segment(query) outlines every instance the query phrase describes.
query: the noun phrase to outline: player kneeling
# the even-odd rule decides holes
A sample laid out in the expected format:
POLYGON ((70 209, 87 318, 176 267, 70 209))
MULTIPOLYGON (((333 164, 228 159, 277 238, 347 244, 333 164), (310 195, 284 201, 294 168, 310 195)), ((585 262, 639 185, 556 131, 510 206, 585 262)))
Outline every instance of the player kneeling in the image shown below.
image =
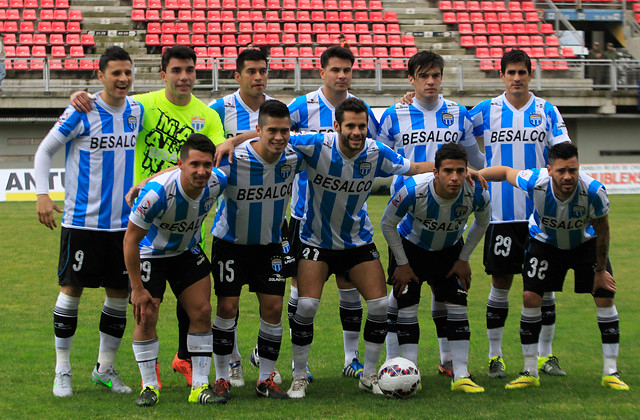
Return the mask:
POLYGON ((124 240, 124 253, 131 284, 131 301, 136 322, 133 338, 133 351, 141 373, 143 390, 136 401, 137 406, 153 406, 157 404, 159 395, 156 368, 159 346, 156 328, 160 304, 168 281, 173 292, 188 314, 190 322, 187 344, 193 362, 192 389, 187 401, 202 404, 226 403, 226 399, 218 397, 209 386, 209 377, 213 347, 211 328, 210 279, 210 262, 200 247, 201 237, 201 225, 220 194, 227 184, 227 177, 212 166, 216 148, 206 136, 193 133, 182 147, 177 169, 155 177, 145 186, 131 214, 124 240))
POLYGON ((417 364, 418 352, 419 325, 417 317, 421 285, 426 281, 431 287, 436 301, 445 302, 447 315, 446 334, 451 349, 453 369, 452 390, 473 393, 483 392, 484 388, 475 383, 467 371, 470 334, 467 312, 467 296, 471 281, 470 256, 484 234, 490 219, 490 198, 487 190, 483 190, 479 182, 473 186, 465 181, 467 174, 467 154, 462 146, 455 144, 446 144, 435 153, 435 168, 433 172, 406 178, 399 184, 384 213, 381 222, 383 233, 395 257, 393 276, 393 294, 398 304, 397 334, 401 355, 417 364), (473 212, 475 216, 465 244, 461 237, 468 218, 473 212))

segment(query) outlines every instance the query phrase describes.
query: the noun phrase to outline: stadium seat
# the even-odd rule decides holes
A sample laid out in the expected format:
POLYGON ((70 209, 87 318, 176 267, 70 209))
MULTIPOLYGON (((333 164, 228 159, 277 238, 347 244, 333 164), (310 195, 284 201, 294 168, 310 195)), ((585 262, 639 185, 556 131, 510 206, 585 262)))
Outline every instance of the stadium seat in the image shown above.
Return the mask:
POLYGON ((471 24, 461 24, 459 26, 459 32, 462 34, 466 34, 487 35, 488 33, 486 25, 487 24, 481 23, 475 23, 477 24, 473 24, 473 29, 471 29, 471 24), (461 26, 465 25, 465 29, 461 26))
POLYGON ((175 39, 176 45, 184 45, 188 46, 191 44, 191 40, 189 34, 177 34, 175 39))
POLYGON ((206 0, 194 0, 193 3, 193 9, 200 10, 205 10, 208 8, 206 0))
POLYGON ((537 12, 526 12, 525 15, 525 21, 530 22, 539 22, 540 20, 540 19, 537 12))
POLYGON ((387 36, 383 34, 375 34, 372 36, 373 40, 373 44, 376 45, 380 46, 387 45, 387 36))
POLYGON ((252 38, 251 34, 239 34, 237 37, 237 44, 243 46, 247 44, 252 42, 252 38))
POLYGON ((207 47, 198 46, 193 48, 195 53, 196 53, 197 60, 199 61, 201 57, 208 57, 208 51, 207 47))
POLYGON ((55 8, 55 5, 53 0, 40 0, 40 8, 47 9, 51 9, 55 8))
POLYGON ((23 4, 25 9, 36 9, 40 7, 38 3, 38 0, 24 0, 23 4))
POLYGON ((16 38, 16 34, 12 33, 10 34, 6 34, 4 38, 4 45, 17 45, 18 43, 16 38))
POLYGON ((474 37, 469 35, 465 35, 460 37, 460 45, 465 48, 471 48, 475 47, 474 41, 474 37))
POLYGON ((15 49, 15 56, 21 58, 26 58, 31 57, 31 49, 29 46, 17 45, 15 49))
POLYGON ((266 7, 265 0, 253 0, 252 3, 252 9, 266 9, 266 7))
MULTIPOLYGON (((222 8, 227 9, 236 9, 236 1, 234 0, 222 0, 222 8)), ((236 52, 236 57, 237 55, 237 50, 236 52)))
POLYGON ((541 60, 540 63, 542 70, 555 70, 555 65, 553 61, 554 60, 541 60))
POLYGON ((49 37, 49 43, 52 45, 65 45, 65 42, 62 34, 51 34, 49 37))
POLYGON ((513 12, 522 10, 521 5, 519 1, 509 1, 508 4, 508 10, 513 12))
POLYGON ((553 47, 559 47, 560 45, 559 39, 557 36, 553 35, 548 35, 545 37, 546 45, 546 46, 553 47))
POLYGON ((149 21, 160 21, 160 14, 158 10, 152 9, 150 9, 146 11, 146 20, 149 21))
POLYGON ((70 55, 71 57, 80 58, 85 56, 84 50, 82 46, 71 46, 70 49, 70 55))
POLYGON ((273 10, 267 10, 265 13, 265 20, 268 22, 280 22, 280 17, 278 12, 273 10))
POLYGON ((146 9, 147 7, 146 0, 133 0, 132 3, 133 10, 134 9, 146 9))
POLYGON ((239 10, 237 13, 236 18, 238 22, 248 22, 252 21, 251 15, 249 11, 247 10, 239 10))
POLYGON ((45 46, 49 44, 46 34, 35 33, 34 35, 33 33, 33 41, 34 45, 45 45, 45 46))
POLYGON ((391 23, 386 25, 386 30, 388 34, 402 34, 399 24, 395 24, 391 23))
POLYGON ((331 34, 337 34, 341 32, 341 28, 339 23, 328 23, 327 26, 327 32, 331 34))
POLYGON ((301 33, 311 34, 313 33, 311 25, 311 23, 307 22, 302 22, 304 23, 299 23, 298 28, 298 32, 301 33))
POLYGON ((80 39, 80 35, 78 34, 67 34, 66 37, 65 43, 68 45, 81 45, 80 39))
POLYGON ((544 58, 545 56, 545 49, 542 47, 534 47, 532 48, 531 49, 531 54, 529 54, 531 58, 544 58))
POLYGON ((334 0, 325 0, 325 8, 328 10, 337 10, 339 9, 338 4, 338 2, 334 0))
POLYGON ((534 2, 528 1, 524 1, 521 6, 523 11, 536 11, 536 8, 534 2))
POLYGON ((199 46, 202 47, 207 45, 204 34, 195 34, 191 35, 191 45, 195 46, 199 46))
POLYGON ((316 40, 317 44, 322 45, 328 45, 332 43, 330 36, 326 33, 321 33, 323 34, 318 34, 316 40))
POLYGON ((131 19, 135 22, 141 22, 146 20, 145 15, 145 11, 141 9, 133 9, 132 12, 131 19))
POLYGON ((284 33, 282 37, 282 44, 285 45, 295 45, 298 43, 297 42, 295 34, 285 33, 284 33))
POLYGON ((501 24, 489 24, 488 27, 489 33, 493 33, 496 34, 500 33, 505 34, 514 34, 515 32, 513 25, 514 24, 507 23, 503 23, 501 24), (497 25, 498 29, 498 31, 497 32, 493 32, 491 31, 492 25, 497 25))
POLYGON ((62 70, 63 68, 62 61, 61 59, 57 59, 53 58, 55 59, 47 59, 49 67, 51 70, 62 70))
POLYGON ((208 46, 212 46, 221 45, 221 41, 219 33, 211 34, 212 33, 208 34, 206 38, 206 42, 208 46))
POLYGON ((33 45, 33 34, 20 34, 18 38, 18 43, 21 45, 33 45))
POLYGON ((547 47, 545 50, 545 56, 549 58, 557 58, 561 57, 561 55, 557 47, 547 47))
POLYGON ((68 17, 67 10, 65 9, 58 9, 54 10, 54 20, 60 21, 64 21, 67 20, 67 15, 68 17))
POLYGON ((298 43, 301 45, 312 45, 313 43, 312 39, 311 34, 306 33, 304 34, 299 34, 298 37, 298 43))
POLYGON ((464 11, 466 11, 467 10, 466 1, 453 1, 452 4, 452 9, 457 12, 464 11))
POLYGON ((15 57, 15 46, 5 46, 5 54, 7 58, 10 58, 15 57))
POLYGON ((191 32, 189 23, 185 22, 176 22, 175 26, 175 30, 177 34, 188 34, 191 32))
POLYGON ((554 64, 555 64, 555 70, 559 70, 561 71, 565 70, 569 70, 568 62, 564 60, 556 60, 554 64))
POLYGON ((31 53, 31 56, 34 57, 39 58, 43 58, 47 57, 47 54, 45 46, 33 46, 31 53))
POLYGON ((294 22, 285 22, 284 24, 284 28, 283 28, 285 33, 297 33, 298 31, 297 24, 294 22))
POLYGON ((562 56, 566 58, 575 58, 576 56, 575 52, 574 51, 571 47, 565 47, 563 48, 562 49, 562 56))
POLYGON ((492 1, 481 1, 480 7, 483 12, 494 11, 494 6, 492 1))
POLYGON ((161 45, 166 46, 172 46, 176 44, 175 40, 175 36, 172 34, 162 34, 160 37, 160 41, 161 45))
POLYGON ((200 34, 206 34, 207 32, 207 28, 206 23, 202 22, 194 22, 192 28, 193 33, 200 34))
POLYGON ((251 9, 251 4, 250 0, 238 0, 237 8, 240 9, 251 9))
POLYGON ((489 45, 488 42, 487 37, 484 35, 479 35, 474 37, 474 45, 477 47, 485 47, 489 45))
POLYGON ((221 23, 219 22, 209 22, 207 25, 207 32, 210 34, 217 34, 221 33, 221 23))
POLYGON ((175 34, 176 32, 176 26, 175 22, 163 22, 161 26, 162 30, 161 32, 167 34, 175 34))
POLYGON ((236 38, 234 34, 223 34, 221 37, 221 44, 227 46, 233 46, 237 45, 236 40, 236 38))
POLYGON ((414 46, 416 45, 414 36, 411 34, 406 34, 402 35, 402 44, 405 46, 414 46))
POLYGON ((350 23, 343 23, 341 26, 341 32, 345 34, 349 34, 348 33, 352 34, 356 33, 355 26, 354 24, 350 23))
POLYGON ((148 0, 147 3, 148 4, 147 8, 150 9, 162 9, 163 7, 162 1, 160 0, 148 0))
POLYGON ((189 22, 193 20, 192 17, 191 10, 179 10, 177 19, 183 22, 189 22))
POLYGON ((24 33, 32 33, 36 32, 34 30, 33 21, 21 21, 20 24, 19 28, 19 32, 24 33))
POLYGON ((485 23, 497 23, 498 21, 498 16, 496 12, 485 12, 484 15, 484 19, 485 23))
POLYGON ((453 10, 453 6, 451 1, 446 0, 444 1, 439 1, 438 6, 439 4, 439 9, 442 11, 451 11, 453 10))
POLYGON ((69 21, 67 24, 67 32, 70 33, 81 33, 82 31, 81 27, 81 23, 76 21, 69 21))
POLYGON ((281 9, 280 0, 267 0, 267 9, 281 9))
POLYGON ((222 10, 220 14, 220 20, 224 22, 235 22, 235 17, 233 11, 229 10, 222 10))
POLYGON ((67 70, 79 70, 79 63, 77 59, 73 58, 68 58, 64 60, 64 69, 67 70))
POLYGON ((351 1, 352 0, 340 0, 338 6, 340 10, 351 10, 353 9, 353 5, 351 1))
POLYGON ((540 26, 540 32, 543 34, 547 35, 554 34, 555 32, 553 28, 552 24, 546 23, 542 23, 540 26))
POLYGON ((13 70, 27 70, 29 69, 28 60, 26 59, 15 59, 13 63, 13 70))
POLYGON ((456 22, 459 23, 471 23, 470 17, 469 13, 465 12, 457 12, 456 15, 456 22))
POLYGON ((64 46, 52 46, 51 49, 51 56, 57 58, 62 58, 67 56, 67 54, 64 46))
MULTIPOLYGON (((250 22, 240 22, 239 24, 238 31, 241 33, 252 33, 253 31, 253 24, 250 22)), ((195 28, 194 31, 195 33, 195 28)))
POLYGON ((490 57, 496 59, 501 59, 504 53, 503 52, 502 48, 495 48, 495 47, 489 49, 490 53, 490 57))
POLYGON ((236 27, 234 22, 223 22, 222 25, 222 32, 225 33, 231 33, 235 34, 237 31, 236 32, 236 27))
POLYGON ((261 33, 266 33, 267 31, 267 26, 266 22, 256 22, 253 24, 254 32, 261 33))
POLYGON ((161 20, 164 21, 175 21, 176 19, 175 11, 173 10, 163 10, 161 14, 161 20))
POLYGON ((482 12, 471 12, 470 15, 470 19, 471 23, 483 23, 484 21, 484 17, 482 12))
POLYGON ((37 14, 35 9, 24 9, 22 13, 22 19, 25 20, 29 20, 33 21, 37 20, 37 14))
POLYGON ((374 10, 373 8, 369 15, 370 17, 370 21, 373 22, 382 22, 384 21, 382 12, 378 11, 372 11, 374 10))
POLYGON ((267 41, 268 45, 280 45, 281 43, 279 34, 275 33, 271 33, 267 34, 267 41))
POLYGON ((467 1, 467 9, 470 11, 480 11, 481 9, 480 2, 478 1, 467 1))
POLYGON ((402 37, 399 35, 388 35, 387 37, 387 41, 389 45, 394 45, 401 46, 402 44, 402 37))
POLYGON ((175 9, 173 10, 180 9, 180 7, 178 1, 179 0, 165 0, 164 3, 164 8, 167 9, 175 9))
POLYGON ((207 21, 210 22, 220 22, 221 20, 221 14, 219 10, 208 10, 207 13, 207 21))
POLYGON ((517 37, 514 35, 504 35, 503 40, 503 45, 507 47, 514 47, 518 45, 517 42, 517 37))
POLYGON ((374 47, 374 57, 382 57, 384 58, 389 57, 389 53, 387 47, 377 46, 378 47, 374 47))
POLYGON ((4 28, 4 32, 7 33, 15 33, 19 32, 18 30, 18 26, 16 21, 5 21, 4 28))
POLYGON ((81 45, 86 46, 92 46, 96 45, 95 39, 93 34, 83 34, 82 33, 80 43, 81 41, 81 45))
POLYGON ((531 40, 529 35, 519 35, 517 38, 517 42, 518 46, 531 46, 532 44, 531 40))
POLYGON ((493 36, 489 36, 489 38, 488 43, 489 41, 489 46, 496 47, 501 47, 504 45, 503 42, 502 36, 498 35, 491 35, 493 36))
POLYGON ((32 70, 43 70, 44 68, 44 62, 45 62, 44 58, 35 58, 30 60, 29 65, 29 69, 32 70))
POLYGON ((275 34, 282 32, 281 27, 279 22, 268 22, 267 25, 267 32, 270 33, 277 33, 275 34))

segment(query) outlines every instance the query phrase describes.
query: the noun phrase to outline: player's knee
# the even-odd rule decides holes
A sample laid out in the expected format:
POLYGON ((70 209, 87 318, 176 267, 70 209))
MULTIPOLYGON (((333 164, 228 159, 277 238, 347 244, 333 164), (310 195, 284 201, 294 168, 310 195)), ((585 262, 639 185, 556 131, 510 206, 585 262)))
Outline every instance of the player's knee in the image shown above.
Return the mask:
POLYGON ((529 308, 534 308, 541 307, 542 303, 542 296, 534 292, 529 291, 525 291, 523 294, 523 303, 524 307, 529 308))
POLYGON ((222 318, 227 319, 235 318, 237 313, 238 308, 238 304, 234 299, 230 299, 222 297, 218 297, 217 304, 216 312, 217 316, 222 318))
POLYGON ((320 300, 318 299, 306 297, 300 297, 298 301, 298 305, 296 313, 296 317, 300 316, 304 318, 311 318, 315 317, 319 306, 320 300))
POLYGON ((275 303, 271 304, 260 304, 260 312, 262 319, 269 323, 274 324, 278 324, 281 320, 282 310, 283 306, 281 301, 279 304, 275 303))
POLYGON ((510 290, 513 280, 513 275, 509 274, 504 275, 500 274, 492 274, 492 286, 495 288, 505 290, 510 290))

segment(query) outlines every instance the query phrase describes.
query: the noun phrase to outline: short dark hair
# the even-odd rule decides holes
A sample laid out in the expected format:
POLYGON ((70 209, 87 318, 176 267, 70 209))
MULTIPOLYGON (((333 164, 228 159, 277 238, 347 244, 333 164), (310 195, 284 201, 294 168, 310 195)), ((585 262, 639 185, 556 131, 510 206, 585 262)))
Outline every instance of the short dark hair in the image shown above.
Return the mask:
POLYGON ((569 159, 573 157, 578 157, 578 150, 576 146, 569 142, 563 142, 552 146, 548 150, 548 159, 550 163, 557 159, 561 159, 565 160, 569 159))
POLYGON ((278 100, 267 100, 259 107, 258 126, 263 127, 267 117, 280 118, 290 118, 290 113, 288 107, 282 102, 278 100))
POLYGON ((441 167, 442 161, 447 159, 458 160, 463 160, 467 166, 467 154, 465 148, 459 144, 455 143, 448 143, 441 147, 435 154, 435 168, 438 169, 441 167))
POLYGON ((364 113, 367 115, 368 120, 368 108, 365 103, 361 100, 354 97, 350 97, 345 100, 339 104, 335 111, 335 118, 340 126, 344 120, 344 113, 347 111, 353 112, 357 114, 364 113))
POLYGON ((122 48, 118 46, 113 46, 106 49, 105 53, 100 56, 99 63, 99 70, 103 72, 105 71, 109 61, 126 61, 133 62, 128 52, 122 48))
POLYGON ((191 48, 187 46, 181 45, 177 45, 167 49, 163 52, 161 62, 161 70, 166 72, 168 64, 171 58, 184 59, 192 59, 195 65, 197 59, 195 51, 191 48))
POLYGON ((180 159, 184 161, 188 158, 189 152, 191 150, 196 150, 205 153, 209 153, 213 156, 215 156, 215 146, 210 139, 206 136, 202 134, 198 133, 192 133, 187 140, 181 147, 180 152, 180 159))
POLYGON ((243 70, 245 61, 263 61, 267 62, 267 58, 264 53, 263 53, 258 49, 245 49, 240 53, 236 59, 236 72, 240 73, 243 70))
POLYGON ((419 70, 424 69, 430 69, 435 67, 443 71, 445 63, 443 58, 438 54, 434 53, 430 51, 420 51, 411 57, 408 62, 408 69, 409 75, 414 76, 419 70))
POLYGON ((501 70, 502 74, 504 74, 508 65, 518 63, 523 63, 528 71, 529 74, 532 74, 531 60, 529 56, 525 51, 517 49, 512 49, 504 54, 501 60, 501 70))
POLYGON ((350 61, 353 66, 355 61, 355 57, 353 53, 350 49, 345 48, 336 45, 329 48, 322 53, 320 59, 321 66, 324 70, 328 65, 330 58, 336 57, 341 59, 345 59, 350 61))

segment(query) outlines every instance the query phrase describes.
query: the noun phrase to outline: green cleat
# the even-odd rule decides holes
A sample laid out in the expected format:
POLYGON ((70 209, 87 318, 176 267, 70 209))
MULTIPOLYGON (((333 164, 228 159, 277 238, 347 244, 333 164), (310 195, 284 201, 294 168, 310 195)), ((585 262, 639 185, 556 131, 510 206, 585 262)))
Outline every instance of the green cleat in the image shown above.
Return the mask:
POLYGON ((616 372, 609 375, 603 376, 602 381, 602 386, 610 388, 616 390, 628 391, 630 389, 628 385, 622 381, 618 373, 616 372))
POLYGON ((135 404, 140 407, 150 407, 154 406, 158 403, 159 399, 159 391, 155 389, 152 385, 149 385, 143 389, 140 394, 138 398, 136 399, 135 404))
POLYGON ((476 384, 473 380, 472 376, 470 375, 467 377, 461 378, 456 381, 452 381, 451 386, 451 391, 461 391, 467 393, 481 393, 485 391, 483 387, 476 384))
POLYGON ((103 373, 99 372, 96 365, 92 373, 92 381, 97 385, 101 385, 108 388, 113 392, 118 393, 127 393, 127 394, 132 392, 131 388, 124 384, 119 377, 118 372, 113 369, 112 368, 103 373))
POLYGON ((529 372, 525 371, 520 373, 520 376, 516 379, 508 383, 504 388, 508 390, 525 388, 534 386, 539 388, 540 384, 539 378, 532 376, 529 372))
POLYGON ((192 389, 188 399, 189 402, 202 404, 206 405, 211 404, 224 404, 228 401, 226 398, 215 393, 215 391, 206 384, 198 388, 192 389))
POLYGON ((506 378, 506 366, 503 359, 499 356, 495 356, 489 360, 489 371, 488 376, 491 378, 506 378))
POLYGON ((538 370, 543 373, 547 374, 551 376, 566 376, 566 373, 559 365, 557 357, 550 354, 548 357, 538 357, 538 370))

